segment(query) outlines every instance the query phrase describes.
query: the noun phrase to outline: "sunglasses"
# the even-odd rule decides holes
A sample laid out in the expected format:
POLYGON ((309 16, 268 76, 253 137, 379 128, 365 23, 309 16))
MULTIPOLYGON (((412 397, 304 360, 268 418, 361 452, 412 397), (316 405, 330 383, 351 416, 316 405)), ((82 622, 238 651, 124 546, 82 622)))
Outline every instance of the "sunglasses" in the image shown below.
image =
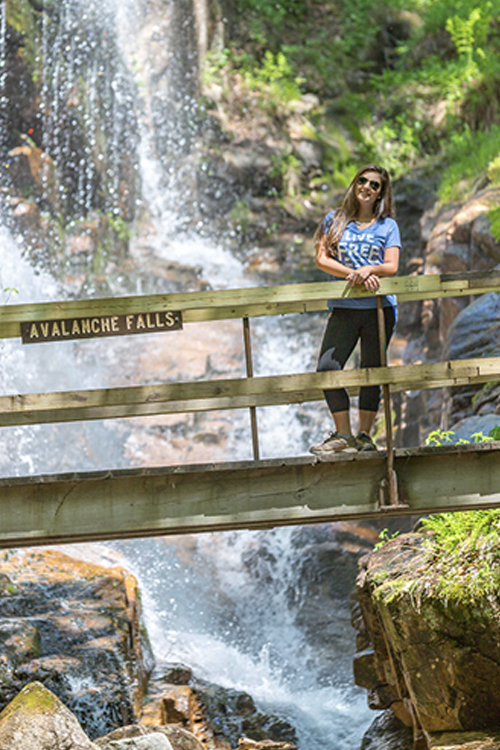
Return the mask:
POLYGON ((373 191, 377 192, 381 187, 381 183, 375 180, 369 180, 364 176, 360 176, 357 181, 358 185, 363 186, 369 183, 370 186, 373 191))

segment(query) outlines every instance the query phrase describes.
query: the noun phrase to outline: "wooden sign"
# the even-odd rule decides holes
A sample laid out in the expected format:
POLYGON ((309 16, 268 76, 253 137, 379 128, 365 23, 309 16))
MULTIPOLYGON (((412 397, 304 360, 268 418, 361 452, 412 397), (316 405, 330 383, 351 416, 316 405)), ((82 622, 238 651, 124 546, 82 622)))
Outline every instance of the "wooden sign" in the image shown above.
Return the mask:
POLYGON ((158 312, 137 313, 113 315, 102 315, 80 318, 73 318, 38 321, 21 322, 21 332, 23 344, 28 344, 76 339, 83 339, 107 336, 113 336, 172 331, 182 329, 182 313, 178 311, 162 311, 158 312))

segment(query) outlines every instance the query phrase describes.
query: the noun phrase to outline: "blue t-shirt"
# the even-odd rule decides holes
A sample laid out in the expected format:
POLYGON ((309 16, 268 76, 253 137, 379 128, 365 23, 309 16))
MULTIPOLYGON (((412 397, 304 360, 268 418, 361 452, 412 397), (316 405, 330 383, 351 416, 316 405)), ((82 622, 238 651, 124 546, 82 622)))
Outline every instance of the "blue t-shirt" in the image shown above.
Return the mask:
MULTIPOLYGON (((335 259, 349 268, 356 269, 366 265, 379 265, 383 263, 386 248, 396 246, 401 248, 401 242, 399 228, 395 220, 389 217, 379 219, 369 227, 360 229, 353 220, 347 226, 338 245, 337 252, 335 259)), ((376 307, 376 297, 364 297, 362 298, 346 298, 329 300, 329 309, 340 307, 345 308, 371 309, 376 307)), ((323 235, 327 232, 334 218, 335 211, 330 211, 323 220, 323 235)), ((383 298, 383 306, 391 306, 396 309, 396 295, 388 295, 383 298)), ((343 281, 345 280, 329 275, 331 281, 343 281)))

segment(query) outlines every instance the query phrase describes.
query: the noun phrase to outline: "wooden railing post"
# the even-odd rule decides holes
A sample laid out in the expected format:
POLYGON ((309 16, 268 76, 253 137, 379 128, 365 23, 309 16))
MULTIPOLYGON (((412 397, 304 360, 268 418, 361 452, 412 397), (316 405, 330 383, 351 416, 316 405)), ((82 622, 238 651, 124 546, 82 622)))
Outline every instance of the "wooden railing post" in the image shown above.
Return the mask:
MULTIPOLYGON (((387 452, 387 466, 386 479, 381 488, 381 506, 401 506, 398 495, 397 477, 394 468, 394 445, 392 425, 392 414, 390 388, 389 384, 382 384, 382 390, 384 406, 387 452)), ((385 326, 385 321, 382 296, 377 296, 377 316, 379 340, 380 358, 380 364, 383 368, 387 366, 387 342, 385 326)))
MULTIPOLYGON (((243 320, 244 345, 245 351, 246 368, 247 378, 253 378, 253 367, 251 343, 250 325, 248 317, 244 317, 243 320)), ((249 408, 250 413, 253 455, 255 460, 258 460, 260 456, 259 450, 258 429, 256 409, 255 405, 249 408)))

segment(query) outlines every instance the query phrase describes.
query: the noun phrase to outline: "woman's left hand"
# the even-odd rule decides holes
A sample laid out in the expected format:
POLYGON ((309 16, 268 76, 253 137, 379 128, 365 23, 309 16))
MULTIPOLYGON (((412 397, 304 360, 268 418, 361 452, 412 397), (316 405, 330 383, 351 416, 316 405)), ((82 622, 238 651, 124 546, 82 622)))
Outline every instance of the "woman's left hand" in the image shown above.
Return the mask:
POLYGON ((364 282, 364 286, 367 291, 376 292, 380 287, 380 281, 379 277, 372 273, 364 282))
POLYGON ((372 276, 373 272, 373 266, 366 265, 354 270, 346 277, 348 282, 349 286, 361 285, 361 284, 365 285, 367 280, 372 276))

